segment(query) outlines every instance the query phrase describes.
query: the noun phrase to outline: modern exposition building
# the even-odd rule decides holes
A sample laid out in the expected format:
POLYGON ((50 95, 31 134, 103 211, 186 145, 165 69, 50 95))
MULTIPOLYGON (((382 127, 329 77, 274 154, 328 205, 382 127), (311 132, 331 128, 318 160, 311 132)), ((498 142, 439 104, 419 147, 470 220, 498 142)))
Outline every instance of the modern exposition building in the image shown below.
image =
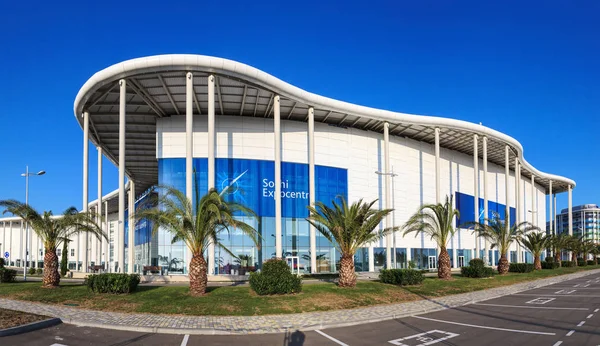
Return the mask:
MULTIPOLYGON (((138 222, 133 233, 128 231, 129 211, 157 184, 175 185, 191 197, 195 180, 202 194, 212 187, 229 190, 228 198, 245 204, 256 212, 257 217, 246 219, 261 233, 261 247, 234 230, 221 240, 238 258, 233 258, 217 247, 211 247, 207 253, 211 274, 240 274, 257 268, 266 259, 278 256, 287 257, 300 272, 335 272, 340 253, 307 223, 307 206, 318 200, 327 203, 341 195, 350 201, 378 199, 377 207, 396 209, 381 225, 401 225, 424 203, 440 202, 451 195, 461 215, 456 225, 490 216, 495 212, 505 219, 505 205, 509 206, 509 221, 528 221, 545 226, 547 210, 553 220, 553 198, 545 198, 563 192, 569 193, 569 217, 574 180, 539 171, 525 160, 521 144, 510 136, 478 124, 438 117, 406 114, 355 105, 307 92, 248 65, 225 59, 195 55, 162 55, 129 60, 95 73, 83 86, 75 99, 74 114, 83 131, 83 209, 94 208, 106 217, 110 241, 101 243, 82 237, 73 244, 69 259, 73 269, 85 269, 92 263, 107 263, 111 271, 140 272, 146 265, 160 266, 163 273, 187 273, 187 248, 181 243, 171 243, 171 236, 161 231, 152 237, 147 222, 138 222), (95 201, 89 201, 88 176, 88 145, 91 140, 98 150, 98 196, 102 185, 101 157, 105 156, 119 168, 118 190, 95 201)), ((355 260, 358 271, 375 271, 382 267, 403 266, 412 260, 421 268, 436 267, 437 245, 425 237, 405 237, 397 233, 358 251, 355 260)), ((467 229, 460 228, 448 246, 454 267, 461 266, 478 253, 495 264, 499 256, 467 229)), ((2 250, 11 252, 11 262, 23 262, 24 254, 20 219, 0 219, 2 250)), ((34 237, 32 246, 33 262, 41 261, 40 243, 34 237)), ((525 259, 526 255, 513 244, 510 260, 525 259)))

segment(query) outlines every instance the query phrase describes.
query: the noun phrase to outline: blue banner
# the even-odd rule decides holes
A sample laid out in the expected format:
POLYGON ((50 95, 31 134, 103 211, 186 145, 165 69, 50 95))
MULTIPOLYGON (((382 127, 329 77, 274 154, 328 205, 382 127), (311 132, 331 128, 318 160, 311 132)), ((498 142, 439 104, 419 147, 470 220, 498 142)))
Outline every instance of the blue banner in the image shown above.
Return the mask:
MULTIPOLYGON (((474 202, 474 196, 458 192, 455 193, 456 207, 460 213, 460 218, 456 218, 456 228, 468 222, 484 222, 484 199, 479 198, 478 207, 478 219, 475 221, 474 202)), ((494 214, 498 214, 501 220, 505 220, 506 212, 506 205, 487 200, 488 201, 488 219, 493 219, 494 214)), ((516 210, 514 207, 510 207, 509 212, 511 226, 515 223, 516 215, 516 210)))

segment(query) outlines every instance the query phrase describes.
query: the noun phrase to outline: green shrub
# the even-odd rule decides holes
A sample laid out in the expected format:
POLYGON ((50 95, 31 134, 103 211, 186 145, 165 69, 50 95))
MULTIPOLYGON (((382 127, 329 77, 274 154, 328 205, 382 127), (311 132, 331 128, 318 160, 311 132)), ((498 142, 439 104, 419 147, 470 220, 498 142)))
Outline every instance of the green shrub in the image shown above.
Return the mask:
POLYGON ((574 267, 576 263, 575 262, 563 260, 562 262, 561 260, 562 267, 574 267))
POLYGON ((423 273, 420 271, 412 269, 385 269, 380 271, 379 278, 382 283, 405 286, 408 285, 417 285, 422 283, 424 279, 423 273))
POLYGON ((586 261, 587 265, 595 265, 595 262, 592 260, 588 260, 586 261))
POLYGON ((302 279, 296 275, 292 274, 290 268, 284 260, 275 259, 271 259, 264 262, 260 273, 256 272, 251 272, 249 282, 252 289, 259 295, 285 294, 298 293, 302 291, 302 279))
POLYGON ((37 276, 38 275, 42 275, 43 274, 43 270, 42 268, 38 268, 36 271, 37 276))
POLYGON ((85 283, 87 285, 88 289, 96 293, 105 293, 118 294, 135 292, 140 281, 140 276, 137 274, 128 274, 106 273, 104 274, 96 274, 90 275, 86 278, 85 283))
POLYGON ((509 268, 509 272, 520 273, 528 273, 533 271, 534 269, 534 265, 529 263, 510 263, 509 268))
POLYGON ((541 263, 542 269, 555 269, 559 268, 559 264, 556 262, 550 262, 546 261, 541 263))
POLYGON ((17 274, 16 270, 9 269, 5 268, 0 268, 0 283, 4 283, 15 282, 15 279, 17 274))
POLYGON ((0 256, 0 268, 4 268, 5 264, 5 262, 4 258, 1 258, 0 256))
POLYGON ((36 269, 32 267, 28 269, 28 274, 31 275, 35 275, 36 273, 36 269))
POLYGON ((490 267, 485 267, 483 260, 479 259, 473 259, 469 262, 469 266, 461 267, 461 274, 463 277, 476 278, 481 278, 490 277, 495 274, 494 270, 490 267))
POLYGON ((577 266, 587 266, 587 262, 582 258, 577 258, 577 266))
POLYGON ((550 256, 548 256, 545 258, 545 262, 549 263, 553 263, 555 262, 554 257, 550 256))

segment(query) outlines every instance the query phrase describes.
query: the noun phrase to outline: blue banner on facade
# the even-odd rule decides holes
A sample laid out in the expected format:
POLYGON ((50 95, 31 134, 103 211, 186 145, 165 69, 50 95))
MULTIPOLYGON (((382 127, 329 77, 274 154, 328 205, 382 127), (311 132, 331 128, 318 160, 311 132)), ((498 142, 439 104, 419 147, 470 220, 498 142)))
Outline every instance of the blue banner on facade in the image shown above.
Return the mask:
MULTIPOLYGON (((474 203, 474 196, 458 192, 455 193, 456 207, 460 213, 460 218, 456 218, 456 228, 468 222, 484 222, 484 199, 479 198, 478 209, 478 220, 475 220, 474 203)), ((505 220, 506 210, 506 205, 494 202, 488 200, 488 219, 493 219, 494 214, 498 214, 500 219, 505 220)), ((510 224, 513 225, 516 218, 516 208, 510 207, 509 215, 510 217, 510 224)))
MULTIPOLYGON (((275 195, 274 162, 263 160, 235 159, 219 158, 215 160, 215 187, 227 200, 237 202, 251 209, 260 217, 275 217, 275 195)), ((304 218, 308 216, 307 206, 310 202, 308 164, 281 162, 281 187, 282 217, 293 218, 304 218)), ((320 201, 328 205, 338 196, 347 197, 348 186, 346 169, 322 166, 315 166, 315 183, 316 201, 320 201)), ((185 179, 184 159, 159 159, 159 184, 173 186, 180 189, 184 189, 185 179)), ((201 195, 207 192, 207 175, 207 158, 194 159, 194 165, 201 195)))

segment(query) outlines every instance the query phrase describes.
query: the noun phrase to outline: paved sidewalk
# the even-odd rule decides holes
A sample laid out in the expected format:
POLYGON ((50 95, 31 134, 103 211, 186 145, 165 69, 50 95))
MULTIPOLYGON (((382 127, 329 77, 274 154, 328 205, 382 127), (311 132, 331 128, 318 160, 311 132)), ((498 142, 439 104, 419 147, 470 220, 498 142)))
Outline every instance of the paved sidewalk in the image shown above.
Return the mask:
POLYGON ((63 322, 81 326, 106 328, 153 333, 186 334, 252 334, 285 332, 289 330, 312 330, 361 324, 421 314, 477 302, 578 278, 600 273, 600 269, 596 269, 486 290, 412 302, 344 310, 281 315, 253 316, 194 316, 135 314, 95 311, 55 305, 49 305, 4 299, 0 299, 0 308, 4 308, 60 318, 63 322))

